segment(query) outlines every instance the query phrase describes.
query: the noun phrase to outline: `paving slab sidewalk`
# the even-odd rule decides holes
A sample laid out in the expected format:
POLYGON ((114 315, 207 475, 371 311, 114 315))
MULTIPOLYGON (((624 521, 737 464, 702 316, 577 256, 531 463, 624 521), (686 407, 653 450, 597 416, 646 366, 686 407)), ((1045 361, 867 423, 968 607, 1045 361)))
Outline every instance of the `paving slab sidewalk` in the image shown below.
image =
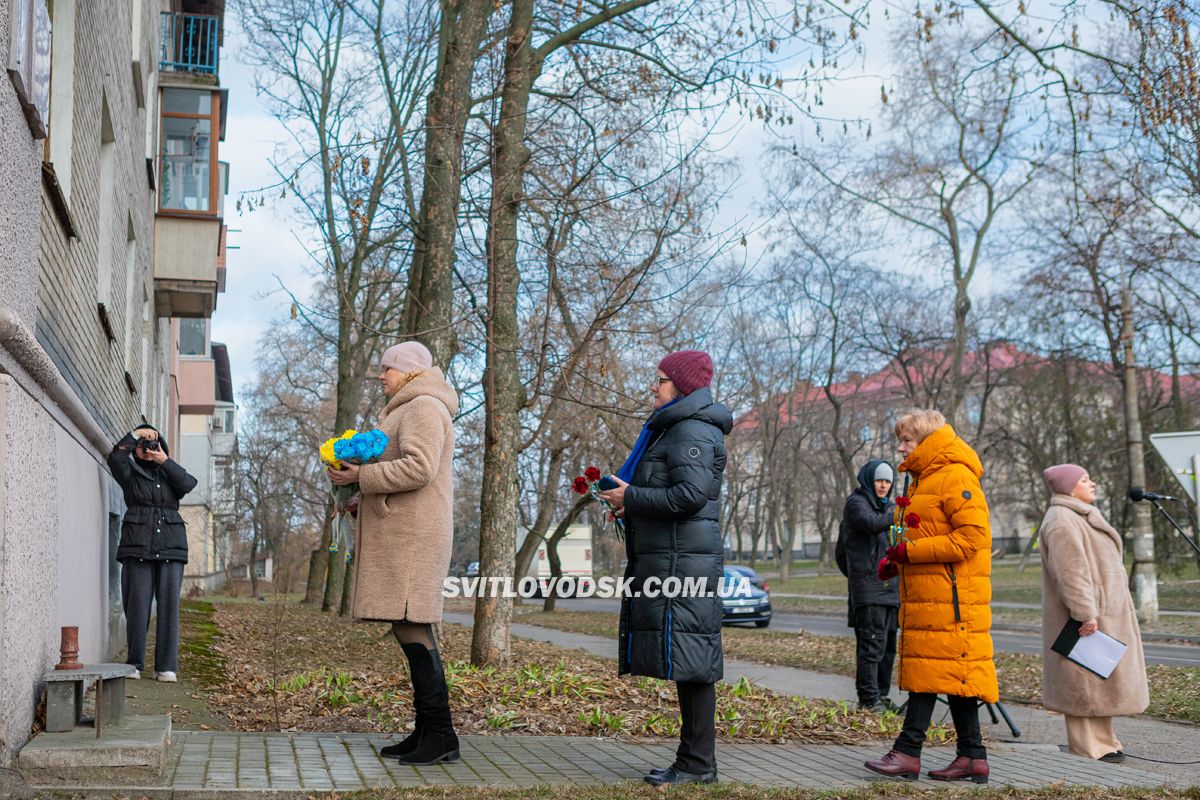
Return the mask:
MULTIPOLYGON (((503 735, 462 737, 462 759, 453 763, 414 768, 377 755, 390 738, 372 734, 183 732, 176 735, 164 783, 156 786, 55 786, 59 792, 188 800, 215 797, 303 797, 314 791, 348 791, 381 788, 436 786, 532 787, 542 785, 599 785, 639 782, 650 767, 668 764, 673 758, 676 742, 569 737, 546 737, 503 735)), ((721 780, 766 786, 829 789, 852 788, 883 779, 863 767, 861 762, 879 753, 878 747, 729 744, 717 748, 721 780)), ((1169 782, 1164 776, 1085 760, 1059 752, 1056 748, 1002 745, 990 751, 991 785, 1021 788, 1074 784, 1113 788, 1161 786, 1169 782)), ((930 748, 924 757, 928 768, 941 766, 953 759, 953 748, 930 748)), ((928 788, 950 787, 923 777, 916 784, 928 788)))
MULTIPOLYGON (((1115 725, 1116 733, 1129 753, 1169 762, 1196 762, 1200 757, 1200 726, 1140 716, 1117 718, 1115 725)), ((725 659, 725 681, 734 683, 743 676, 758 685, 782 693, 800 696, 857 702, 852 678, 793 668, 725 659)), ((1015 737, 1003 723, 990 725, 986 714, 981 714, 985 735, 991 742, 1005 742, 1025 746, 1040 746, 1056 749, 1067 742, 1062 716, 1031 705, 1006 704, 1005 708, 1022 735, 1015 737)), ((514 622, 511 635, 564 647, 581 649, 598 656, 616 659, 615 640, 514 622)), ((1200 764, 1162 764, 1130 758, 1122 768, 1134 768, 1154 773, 1176 784, 1189 786, 1200 785, 1200 764)), ((445 613, 444 621, 469 626, 474 623, 470 614, 445 613)), ((899 702, 902 696, 895 688, 892 697, 899 702)))
MULTIPOLYGON (((255 733, 175 731, 162 781, 149 785, 32 786, 36 790, 91 796, 136 796, 180 800, 220 797, 303 798, 316 791, 429 786, 480 786, 599 785, 639 781, 650 767, 667 765, 673 758, 676 741, 505 735, 463 736, 460 762, 415 768, 377 755, 390 737, 360 733, 255 733)), ((1082 759, 1060 751, 1058 741, 1064 738, 1061 719, 1028 705, 1008 707, 1023 736, 1014 740, 999 726, 987 726, 992 785, 1031 788, 1060 785, 1145 787, 1200 784, 1200 768, 1128 763, 1118 766, 1082 759)), ((718 743, 718 762, 722 781, 770 786, 839 789, 885 780, 862 767, 862 762, 885 751, 887 743, 863 746, 739 744, 718 743)), ((796 695, 853 700, 852 680, 843 677, 738 661, 726 661, 726 680, 746 678, 766 687, 796 695)), ((1131 751, 1151 752, 1163 760, 1194 760, 1197 728, 1138 718, 1122 721, 1118 731, 1131 751)), ((514 623, 513 635, 613 657, 613 640, 514 623)), ((953 748, 928 748, 923 760, 926 769, 941 767, 953 758, 953 748)), ((468 614, 446 614, 447 622, 471 624, 468 614)), ((927 788, 954 786, 923 779, 916 783, 927 788)))

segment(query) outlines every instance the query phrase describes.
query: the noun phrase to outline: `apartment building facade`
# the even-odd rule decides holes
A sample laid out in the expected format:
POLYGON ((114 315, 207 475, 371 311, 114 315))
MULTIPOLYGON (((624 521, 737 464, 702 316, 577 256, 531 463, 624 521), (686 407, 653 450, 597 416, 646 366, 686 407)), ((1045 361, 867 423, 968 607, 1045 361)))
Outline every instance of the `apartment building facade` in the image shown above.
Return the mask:
POLYGON ((178 449, 181 369, 178 347, 179 320, 210 318, 224 279, 217 260, 223 239, 222 168, 216 146, 223 132, 225 98, 216 73, 223 10, 210 2, 179 0, 11 0, 0 5, 0 46, 9 79, 0 83, 0 241, 0 763, 8 763, 29 736, 44 672, 58 660, 59 626, 79 626, 81 659, 92 662, 118 658, 124 642, 116 546, 125 505, 105 463, 112 443, 141 421, 155 424, 178 449))

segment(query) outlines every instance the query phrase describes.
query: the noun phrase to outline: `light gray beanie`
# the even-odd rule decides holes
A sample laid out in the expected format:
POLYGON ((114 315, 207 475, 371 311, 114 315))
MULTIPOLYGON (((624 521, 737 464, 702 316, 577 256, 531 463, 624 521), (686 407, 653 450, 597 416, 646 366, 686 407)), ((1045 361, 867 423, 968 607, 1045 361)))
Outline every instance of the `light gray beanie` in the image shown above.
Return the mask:
POLYGON ((890 482, 894 482, 894 475, 892 467, 888 463, 884 462, 878 465, 874 475, 873 480, 877 481, 882 480, 886 480, 890 482))

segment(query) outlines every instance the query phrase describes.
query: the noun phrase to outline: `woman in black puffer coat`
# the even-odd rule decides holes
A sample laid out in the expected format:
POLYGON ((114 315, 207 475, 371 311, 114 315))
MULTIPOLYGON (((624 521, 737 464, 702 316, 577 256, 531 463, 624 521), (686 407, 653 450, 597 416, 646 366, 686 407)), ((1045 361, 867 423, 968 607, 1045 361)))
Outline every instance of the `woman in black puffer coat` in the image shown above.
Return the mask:
POLYGON ((116 559, 122 564, 122 596, 127 625, 128 649, 127 662, 137 668, 134 678, 140 678, 144 665, 144 654, 152 604, 157 606, 155 666, 157 680, 175 683, 178 671, 179 599, 184 568, 188 558, 188 543, 185 523, 179 511, 180 499, 197 486, 197 480, 170 457, 167 442, 152 426, 141 426, 121 439, 108 456, 108 464, 114 478, 123 491, 126 507, 116 559))
POLYGON ((681 742, 675 762, 669 768, 652 770, 645 780, 654 785, 715 781, 715 683, 724 676, 721 637, 722 605, 717 592, 722 577, 724 552, 718 510, 726 452, 723 437, 733 428, 730 410, 713 401, 710 385, 714 367, 707 353, 680 350, 661 360, 653 387, 655 408, 630 456, 616 476, 618 487, 602 494, 625 519, 630 595, 621 599, 619 672, 676 681, 681 713, 681 742), (704 596, 649 597, 668 578, 705 580, 704 596))

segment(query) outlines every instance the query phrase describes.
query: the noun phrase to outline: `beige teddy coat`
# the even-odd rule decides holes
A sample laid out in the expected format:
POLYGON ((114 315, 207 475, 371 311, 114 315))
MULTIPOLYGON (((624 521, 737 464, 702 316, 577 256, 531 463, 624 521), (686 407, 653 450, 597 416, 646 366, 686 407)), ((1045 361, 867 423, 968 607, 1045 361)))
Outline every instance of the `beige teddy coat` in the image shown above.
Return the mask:
POLYGON ((1054 494, 1040 529, 1040 547, 1043 566, 1043 636, 1044 646, 1043 691, 1045 708, 1073 716, 1104 717, 1140 714, 1150 703, 1142 644, 1123 561, 1122 538, 1095 507, 1070 496, 1054 494), (1127 650, 1108 680, 1101 678, 1050 649, 1069 617, 1080 622, 1097 618, 1099 630, 1129 645, 1127 650))
POLYGON ((361 466, 359 476, 361 495, 354 561, 355 574, 351 613, 354 619, 440 623, 443 609, 443 582, 449 571, 453 534, 453 485, 452 464, 454 448, 453 416, 459 406, 458 396, 437 368, 429 368, 401 388, 380 413, 380 427, 390 439, 379 461, 361 466))

